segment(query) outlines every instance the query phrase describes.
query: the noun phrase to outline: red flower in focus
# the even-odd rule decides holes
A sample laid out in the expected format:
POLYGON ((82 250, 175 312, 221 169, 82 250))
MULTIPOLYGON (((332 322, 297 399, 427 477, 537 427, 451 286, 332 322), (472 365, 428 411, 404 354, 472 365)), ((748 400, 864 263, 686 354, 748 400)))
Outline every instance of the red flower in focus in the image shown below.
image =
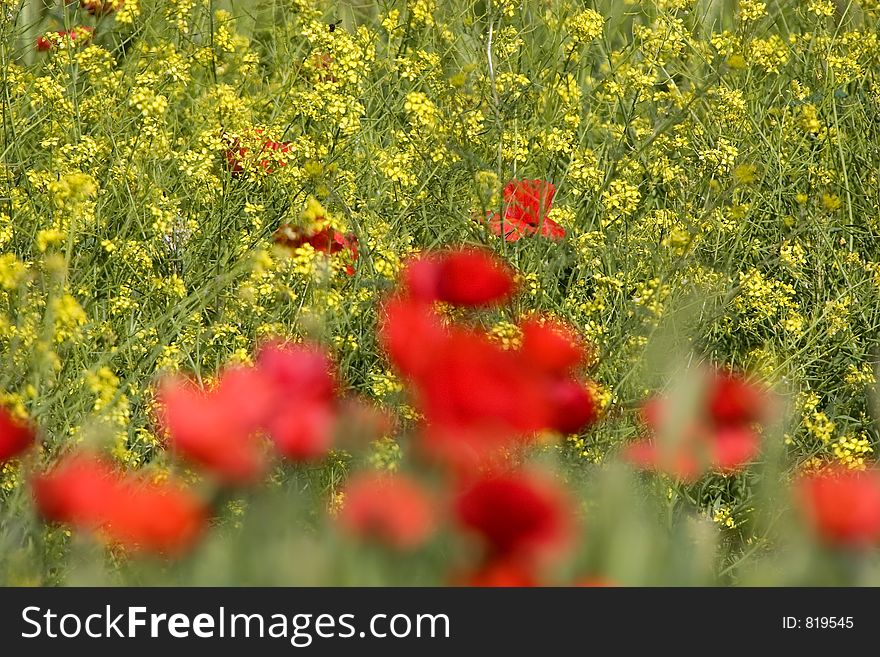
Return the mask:
POLYGON ((7 409, 0 407, 0 464, 17 456, 31 447, 35 440, 35 432, 32 426, 26 422, 19 419, 12 415, 7 409))
MULTIPOLYGON (((759 453, 760 440, 754 424, 767 416, 769 408, 768 394, 763 389, 729 372, 713 372, 707 375, 705 395, 694 417, 687 418, 673 439, 659 442, 654 436, 630 445, 625 452, 626 458, 636 466, 647 469, 658 469, 686 481, 694 481, 710 470, 728 472, 742 468, 759 453)), ((642 420, 656 437, 669 429, 666 424, 676 399, 656 398, 647 402, 642 409, 642 420)))
POLYGON ((315 345, 287 345, 277 342, 265 345, 260 351, 257 358, 257 367, 265 383, 273 388, 274 400, 272 411, 266 416, 265 427, 280 453, 287 458, 298 461, 318 459, 325 456, 331 445, 336 424, 336 392, 337 386, 332 364, 324 351, 315 345))
POLYGON ((122 8, 125 0, 80 0, 80 6, 93 16, 99 16, 108 14, 117 11, 122 8))
POLYGON ((265 173, 270 174, 275 171, 275 164, 279 167, 285 167, 288 161, 279 154, 287 154, 292 152, 292 144, 263 138, 263 129, 253 129, 252 135, 247 135, 244 140, 236 137, 225 153, 227 165, 232 175, 237 176, 244 172, 247 164, 251 158, 265 173), (252 148, 256 149, 255 154, 250 155, 252 148), (273 157, 264 157, 271 153, 273 157))
POLYGON ((487 213, 488 226, 493 234, 504 237, 507 241, 513 242, 523 237, 537 234, 553 240, 561 240, 565 235, 565 230, 558 224, 547 217, 555 194, 555 187, 551 182, 540 180, 512 180, 503 189, 504 207, 502 216, 492 212, 487 213))
POLYGON ((391 548, 403 551, 412 550, 422 545, 434 531, 435 521, 430 498, 418 483, 400 475, 373 473, 365 473, 355 476, 345 485, 343 505, 338 517, 341 526, 350 533, 361 538, 374 539, 391 548))
MULTIPOLYGON (((307 244, 319 252, 331 255, 344 251, 348 251, 350 263, 358 261, 358 239, 353 233, 344 233, 327 226, 310 229, 284 224, 275 232, 274 239, 276 243, 291 249, 297 249, 307 244)), ((354 273, 354 265, 349 263, 346 267, 346 273, 351 277, 354 273)))
POLYGON ((818 537, 833 545, 853 547, 869 547, 880 543, 880 470, 855 471, 841 468, 829 468, 804 477, 798 483, 796 490, 802 511, 818 537))
POLYGON ((178 378, 166 379, 160 386, 158 397, 161 409, 159 415, 161 425, 168 433, 172 450, 188 460, 206 469, 226 484, 250 484, 264 472, 266 464, 265 453, 256 435, 265 425, 276 402, 276 391, 263 375, 252 368, 233 368, 222 373, 217 384, 209 390, 201 390, 189 381, 178 378))
POLYGON ((177 554, 191 547, 206 527, 207 515, 202 503, 190 492, 174 484, 149 482, 140 477, 122 475, 110 464, 96 457, 84 455, 66 457, 50 471, 35 478, 32 483, 35 500, 42 516, 48 520, 67 524, 79 530, 96 532, 109 541, 133 550, 167 554, 177 554))
POLYGON ((505 263, 486 250, 469 248, 431 253, 410 261, 405 268, 403 276, 408 292, 416 299, 427 302, 439 301, 464 306, 483 306, 499 303, 509 297, 514 290, 513 273, 505 263))
POLYGON ((531 564, 556 556, 570 545, 572 537, 571 510, 567 498, 554 482, 536 474, 524 472, 511 472, 484 477, 473 483, 459 494, 454 505, 455 516, 461 528, 479 538, 484 547, 488 563, 513 560, 531 564))

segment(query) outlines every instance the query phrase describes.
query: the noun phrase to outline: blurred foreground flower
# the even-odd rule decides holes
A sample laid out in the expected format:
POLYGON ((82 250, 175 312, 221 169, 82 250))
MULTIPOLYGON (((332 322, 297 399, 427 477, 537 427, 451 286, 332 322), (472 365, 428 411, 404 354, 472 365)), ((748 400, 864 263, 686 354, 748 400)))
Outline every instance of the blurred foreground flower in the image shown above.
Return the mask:
POLYGON ((766 418, 769 410, 769 398, 766 391, 734 374, 723 370, 697 374, 704 377, 695 408, 688 399, 677 396, 650 399, 642 408, 642 418, 651 433, 651 437, 630 445, 625 452, 626 459, 638 467, 659 470, 685 481, 694 481, 709 471, 729 472, 743 467, 759 453, 760 441, 756 423, 766 418))
MULTIPOLYGON (((528 573, 545 561, 557 557, 571 545, 573 537, 573 510, 564 492, 549 478, 541 474, 525 471, 491 475, 467 484, 456 499, 454 512, 457 522, 464 531, 473 535, 483 544, 484 564, 493 566, 504 565, 503 572, 513 572, 508 569, 514 565, 523 569, 521 573, 528 573)), ((484 575, 493 572, 491 567, 484 575)))
POLYGON ((464 248, 456 251, 429 253, 409 262, 404 272, 404 282, 412 298, 427 302, 437 301, 464 306, 483 306, 502 302, 510 296, 515 288, 512 270, 489 252, 481 249, 464 248))
POLYGON ((110 543, 118 544, 130 550, 176 555, 192 547, 207 525, 207 510, 193 493, 173 483, 156 483, 139 476, 121 474, 109 463, 91 455, 80 454, 65 458, 48 472, 35 478, 32 484, 34 496, 41 515, 49 521, 65 523, 79 530, 95 533, 110 543))
POLYGON ((275 404, 275 391, 267 380, 255 368, 235 367, 222 372, 215 386, 203 391, 193 383, 179 376, 166 379, 160 383, 158 394, 160 425, 168 433, 171 450, 183 458, 204 469, 225 484, 234 485, 253 483, 265 472, 267 461, 265 451, 256 434, 265 424, 275 404))
POLYGON ((552 240, 560 240, 565 237, 565 230, 547 216, 551 208, 556 189, 552 183, 542 180, 512 180, 503 189, 504 207, 502 215, 492 212, 487 213, 486 219, 491 232, 498 236, 504 236, 505 240, 511 242, 537 234, 552 240))
POLYGON ((455 467, 471 468, 484 464, 506 448, 532 440, 538 431, 553 430, 565 433, 575 432, 597 420, 597 407, 588 386, 576 378, 575 369, 585 362, 585 351, 573 330, 557 322, 540 322, 532 318, 523 323, 524 341, 519 349, 505 349, 480 330, 466 326, 444 324, 429 300, 454 300, 463 305, 482 305, 508 296, 512 281, 505 264, 485 253, 464 249, 436 253, 409 263, 404 273, 404 293, 387 299, 382 307, 379 332, 382 345, 399 372, 409 382, 417 408, 425 418, 422 446, 428 454, 455 467))
POLYGON ((274 342, 266 345, 259 351, 257 359, 257 370, 272 390, 271 396, 272 404, 266 415, 264 422, 265 429, 281 455, 296 462, 319 459, 326 455, 330 448, 337 419, 337 386, 332 363, 325 351, 316 345, 274 342))
POLYGON ((798 482, 796 490, 802 513, 820 538, 829 544, 851 547, 871 547, 880 543, 880 471, 875 470, 859 471, 832 467, 805 476, 798 482))
POLYGON ((13 458, 24 452, 34 444, 35 438, 35 431, 31 425, 25 421, 19 419, 10 413, 6 408, 0 407, 0 464, 13 458))
POLYGON ((313 345, 289 345, 275 341, 264 346, 258 354, 256 366, 230 368, 221 373, 215 385, 202 391, 192 383, 179 377, 167 378, 159 386, 160 423, 169 435, 171 448, 184 458, 203 468, 225 484, 236 485, 253 483, 264 474, 267 466, 266 448, 259 438, 264 434, 269 436, 282 456, 297 461, 317 459, 326 455, 332 441, 336 418, 336 385, 330 360, 322 349, 313 345))
POLYGON ((341 526, 352 535, 362 538, 375 540, 393 549, 405 551, 419 547, 430 537, 435 527, 435 516, 430 498, 424 490, 416 481, 401 475, 374 473, 363 473, 352 477, 345 486, 343 505, 338 517, 341 526))

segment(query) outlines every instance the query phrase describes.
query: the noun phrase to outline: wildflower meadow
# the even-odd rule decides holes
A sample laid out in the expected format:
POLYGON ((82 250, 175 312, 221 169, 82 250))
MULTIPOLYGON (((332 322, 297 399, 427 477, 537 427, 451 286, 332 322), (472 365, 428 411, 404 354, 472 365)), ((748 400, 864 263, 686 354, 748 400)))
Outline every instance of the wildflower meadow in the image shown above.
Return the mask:
POLYGON ((880 1, 852 0, 0 0, 0 583, 7 585, 582 586, 880 586, 880 486, 877 373, 880 356, 880 1))

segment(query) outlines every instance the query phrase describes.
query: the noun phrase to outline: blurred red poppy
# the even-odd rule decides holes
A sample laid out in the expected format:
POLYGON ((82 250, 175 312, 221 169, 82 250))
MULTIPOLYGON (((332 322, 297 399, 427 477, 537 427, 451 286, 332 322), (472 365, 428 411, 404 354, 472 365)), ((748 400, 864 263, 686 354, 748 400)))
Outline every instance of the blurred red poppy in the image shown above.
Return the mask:
POLYGON ((663 432, 668 431, 667 420, 678 400, 665 398, 654 398, 645 403, 642 409, 642 419, 653 435, 628 446, 623 455, 632 463, 640 468, 660 470, 685 481, 694 481, 709 471, 731 472, 743 467, 756 457, 760 449, 760 438, 754 424, 768 416, 769 399, 765 390, 725 370, 705 373, 706 388, 699 405, 689 417, 684 418, 674 436, 663 436, 663 432))
POLYGON ((552 429, 563 434, 574 434, 597 421, 599 416, 599 409, 591 389, 584 384, 569 378, 559 378, 545 382, 545 391, 551 411, 551 415, 546 428, 552 429))
POLYGON ((708 399, 708 412, 713 421, 720 425, 741 425, 759 422, 767 418, 770 410, 770 398, 766 390, 762 387, 745 379, 741 376, 726 370, 718 370, 710 375, 708 399))
POLYGON ((420 547, 431 535, 435 528, 435 518, 430 497, 416 481, 401 475, 371 472, 353 476, 345 486, 343 504, 338 516, 338 521, 344 530, 361 538, 375 540, 393 549, 407 551, 420 547))
POLYGON ((507 241, 513 242, 525 237, 537 234, 553 240, 561 240, 565 235, 565 230, 558 224, 546 216, 551 208, 556 189, 551 182, 540 180, 513 180, 506 185, 503 191, 504 206, 502 215, 492 212, 487 213, 488 226, 493 234, 504 237, 507 241))
POLYGON ((206 509, 194 494, 175 484, 150 482, 139 476, 122 474, 111 464, 95 456, 81 454, 67 457, 46 473, 38 476, 32 482, 34 497, 41 515, 47 520, 67 524, 79 530, 98 533, 101 538, 130 550, 174 555, 191 548, 205 529, 207 518, 206 509))
MULTIPOLYGON (((500 451, 518 446, 545 428, 571 434, 598 419, 597 406, 590 388, 574 378, 572 371, 584 361, 585 351, 573 330, 559 322, 530 320, 524 323, 524 341, 521 349, 505 349, 482 331, 465 326, 444 326, 429 300, 487 302, 508 286, 496 285, 495 272, 489 276, 494 291, 472 295, 437 291, 445 275, 432 270, 444 262, 427 256, 409 266, 404 277, 409 294, 393 296, 383 304, 379 330, 380 341, 399 373, 408 380, 416 407, 425 419, 422 435, 424 452, 456 468, 486 466, 500 451)), ((480 278, 474 271, 470 276, 452 276, 453 283, 480 278)), ((459 254, 444 254, 447 263, 459 254)), ((502 280, 512 281, 508 273, 502 280)))
POLYGON ((758 453, 760 448, 760 438, 753 429, 746 427, 726 427, 718 428, 696 427, 682 434, 678 441, 668 445, 660 445, 653 439, 643 440, 630 445, 625 452, 626 458, 636 466, 646 469, 657 469, 684 481, 695 481, 708 471, 731 472, 741 468, 751 461, 758 453))
POLYGON ((480 333, 465 329, 453 329, 444 341, 433 344, 425 343, 423 347, 433 354, 430 369, 415 381, 417 406, 430 423, 459 428, 478 427, 488 430, 503 428, 514 434, 531 433, 549 426, 551 422, 551 411, 542 381, 533 377, 533 372, 523 364, 515 351, 506 351, 480 333))
POLYGON ((190 381, 179 378, 169 378, 161 383, 158 394, 160 424, 168 432, 171 449, 184 458, 200 466, 225 483, 234 485, 251 483, 262 475, 266 466, 266 454, 256 434, 266 425, 276 403, 276 390, 261 373, 252 368, 231 368, 222 373, 216 385, 208 390, 200 390, 190 381))
POLYGON ((30 448, 35 443, 35 430, 28 422, 15 417, 6 408, 0 407, 0 464, 21 454, 30 448))
POLYGON ((444 344, 448 337, 448 330, 429 306, 404 296, 392 296, 384 301, 379 310, 380 319, 378 336, 384 350, 400 374, 406 377, 419 377, 426 376, 435 358, 434 351, 438 345, 444 344))
POLYGON ((832 467, 803 477, 797 484, 796 491, 801 510, 819 538, 833 545, 851 547, 868 547, 880 544, 880 470, 855 471, 839 467, 832 467))
POLYGON ((512 294, 515 287, 512 270, 501 260, 488 251, 474 248, 464 248, 426 254, 409 262, 404 270, 403 279, 410 295, 419 300, 427 302, 439 301, 456 305, 471 306, 484 306, 500 303, 512 294))
POLYGON ((521 350, 525 359, 537 369, 545 370, 551 373, 567 373, 585 363, 588 355, 587 349, 581 338, 573 328, 557 320, 529 318, 519 324, 522 334, 522 345, 521 350))
POLYGON ((484 546, 487 562, 510 559, 533 563, 557 556, 570 545, 573 537, 571 507, 563 491, 552 481, 539 474, 523 471, 491 475, 477 480, 466 487, 455 500, 454 511, 459 526, 466 532, 476 536, 484 546))
POLYGON ((326 352, 315 344, 288 344, 274 342, 263 346, 257 357, 257 368, 265 383, 272 387, 274 398, 271 411, 266 415, 265 427, 280 453, 287 458, 298 461, 319 459, 325 455, 331 446, 336 422, 336 392, 337 386, 332 364, 326 352))

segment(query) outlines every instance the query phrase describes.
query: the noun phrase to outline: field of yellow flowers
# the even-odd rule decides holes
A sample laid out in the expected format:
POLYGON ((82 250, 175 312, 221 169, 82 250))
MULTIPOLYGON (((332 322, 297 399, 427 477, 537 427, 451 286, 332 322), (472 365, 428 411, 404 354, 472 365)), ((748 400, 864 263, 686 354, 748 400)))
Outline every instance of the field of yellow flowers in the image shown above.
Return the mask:
POLYGON ((8 584, 406 584, 525 585, 880 584, 880 483, 875 372, 880 346, 880 6, 877 0, 362 0, 0 0, 0 582, 8 584))

